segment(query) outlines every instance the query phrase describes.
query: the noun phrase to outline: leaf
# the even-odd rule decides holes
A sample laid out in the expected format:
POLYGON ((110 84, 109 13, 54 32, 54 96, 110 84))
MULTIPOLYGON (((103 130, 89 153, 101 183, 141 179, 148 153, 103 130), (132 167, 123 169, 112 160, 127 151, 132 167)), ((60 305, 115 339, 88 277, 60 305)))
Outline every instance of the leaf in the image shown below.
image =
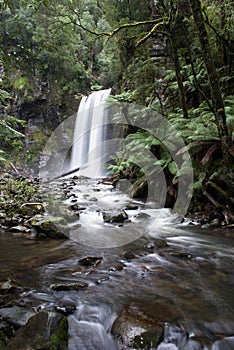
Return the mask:
POLYGON ((5 123, 5 121, 0 120, 0 126, 1 126, 12 133, 12 137, 26 137, 23 134, 17 131, 5 123))
POLYGON ((168 164, 168 168, 171 174, 176 175, 177 175, 178 171, 178 169, 176 163, 173 161, 168 164))
POLYGON ((197 181, 193 183, 193 188, 194 190, 198 190, 202 188, 202 184, 203 185, 201 181, 197 181))

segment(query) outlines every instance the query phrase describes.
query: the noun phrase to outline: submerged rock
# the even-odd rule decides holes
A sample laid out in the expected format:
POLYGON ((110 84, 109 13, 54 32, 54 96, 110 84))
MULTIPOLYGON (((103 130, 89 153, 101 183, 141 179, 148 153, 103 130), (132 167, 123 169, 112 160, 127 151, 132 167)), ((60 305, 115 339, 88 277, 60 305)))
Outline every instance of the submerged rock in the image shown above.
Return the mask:
POLYGON ((36 349, 67 350, 68 344, 68 322, 66 317, 54 312, 50 312, 42 311, 30 318, 27 324, 18 331, 15 336, 7 345, 7 350, 34 350, 36 349))

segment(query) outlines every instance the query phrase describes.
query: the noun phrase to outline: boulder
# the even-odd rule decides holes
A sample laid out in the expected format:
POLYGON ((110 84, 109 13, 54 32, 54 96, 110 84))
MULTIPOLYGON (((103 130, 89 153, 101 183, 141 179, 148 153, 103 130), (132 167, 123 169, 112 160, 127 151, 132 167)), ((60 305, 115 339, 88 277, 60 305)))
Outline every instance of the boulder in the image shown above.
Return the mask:
POLYGON ((67 350, 68 346, 68 321, 64 316, 54 312, 50 312, 42 311, 30 318, 27 324, 19 330, 17 332, 15 336, 7 345, 7 349, 12 350, 34 350, 38 349, 49 350, 67 350))
POLYGON ((0 309, 0 315, 7 323, 16 327, 21 327, 25 325, 28 321, 35 313, 32 311, 19 306, 12 306, 14 307, 4 308, 0 309))
POLYGON ((147 349, 156 348, 157 346, 162 340, 164 329, 164 325, 167 321, 176 319, 179 315, 178 310, 163 299, 159 299, 158 301, 146 302, 143 305, 139 302, 133 302, 125 308, 118 318, 115 321, 112 328, 112 334, 122 342, 123 346, 140 349, 147 349))
POLYGON ((102 212, 104 222, 109 223, 123 223, 126 219, 127 221, 128 217, 127 213, 123 210, 119 210, 117 211, 108 211, 102 212))
POLYGON ((32 227, 36 230, 39 237, 43 237, 44 236, 49 238, 58 239, 64 239, 68 237, 63 233, 66 228, 66 224, 67 224, 66 220, 60 217, 48 217, 41 215, 37 215, 32 218, 31 223, 32 227))

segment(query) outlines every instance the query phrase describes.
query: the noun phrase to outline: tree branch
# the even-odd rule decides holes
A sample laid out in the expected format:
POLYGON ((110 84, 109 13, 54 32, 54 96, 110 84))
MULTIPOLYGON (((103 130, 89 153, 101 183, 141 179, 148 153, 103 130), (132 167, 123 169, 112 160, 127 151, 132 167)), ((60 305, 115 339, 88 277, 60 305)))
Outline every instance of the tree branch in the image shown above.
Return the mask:
MULTIPOLYGON (((156 23, 150 31, 142 38, 137 41, 136 45, 137 47, 144 43, 144 42, 149 39, 148 38, 152 36, 154 32, 158 29, 159 26, 164 24, 165 23, 164 20, 159 21, 161 22, 156 23)), ((166 32, 162 32, 165 34, 169 36, 170 34, 166 32)))

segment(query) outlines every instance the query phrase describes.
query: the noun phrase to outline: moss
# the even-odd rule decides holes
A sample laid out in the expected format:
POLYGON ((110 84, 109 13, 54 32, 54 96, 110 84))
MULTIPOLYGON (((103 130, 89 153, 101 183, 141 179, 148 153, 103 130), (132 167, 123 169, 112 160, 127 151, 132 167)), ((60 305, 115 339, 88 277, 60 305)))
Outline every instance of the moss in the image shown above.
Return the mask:
MULTIPOLYGON (((14 213, 14 215, 18 213, 22 215, 28 214, 28 210, 27 205, 25 208, 25 203, 33 202, 42 205, 38 199, 38 185, 30 180, 21 177, 16 179, 12 178, 3 178, 0 184, 0 191, 2 194, 2 199, 3 199, 2 203, 4 210, 8 217, 11 217, 14 213)), ((37 211, 42 210, 42 207, 38 208, 36 207, 37 211)))
POLYGON ((59 327, 56 333, 52 333, 50 336, 50 350, 60 350, 67 349, 68 339, 68 327, 67 320, 64 316, 59 323, 59 327))
POLYGON ((58 335, 59 345, 61 348, 65 348, 67 346, 68 340, 68 326, 67 319, 64 317, 60 322, 59 326, 58 335))
POLYGON ((57 350, 58 339, 56 334, 51 334, 50 337, 50 350, 57 350))

